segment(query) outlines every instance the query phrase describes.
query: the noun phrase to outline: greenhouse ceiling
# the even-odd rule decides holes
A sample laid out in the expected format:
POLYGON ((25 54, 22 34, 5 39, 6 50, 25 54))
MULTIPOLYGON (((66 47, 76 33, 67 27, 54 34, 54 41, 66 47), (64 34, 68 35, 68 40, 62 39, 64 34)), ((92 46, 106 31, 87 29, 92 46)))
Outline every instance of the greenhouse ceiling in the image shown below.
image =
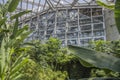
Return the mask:
MULTIPOLYGON (((30 13, 24 16, 23 18, 30 17, 28 16, 39 14, 43 12, 45 12, 51 10, 56 10, 61 7, 64 8, 64 7, 68 7, 68 6, 72 8, 73 7, 78 6, 95 5, 96 1, 97 0, 21 0, 19 4, 15 13, 18 12, 28 10, 32 10, 32 13, 30 13)), ((1 5, 2 4, 5 4, 8 0, 0 0, 1 5)), ((105 2, 107 1, 110 2, 108 1, 113 2, 116 0, 101 0, 105 2)))

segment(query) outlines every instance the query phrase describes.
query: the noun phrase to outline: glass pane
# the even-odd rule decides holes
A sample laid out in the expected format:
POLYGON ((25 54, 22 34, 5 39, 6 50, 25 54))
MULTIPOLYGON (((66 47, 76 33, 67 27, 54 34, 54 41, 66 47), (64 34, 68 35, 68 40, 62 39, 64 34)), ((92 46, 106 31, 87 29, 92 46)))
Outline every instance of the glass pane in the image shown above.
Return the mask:
POLYGON ((101 38, 96 38, 94 39, 95 41, 100 40, 104 40, 104 37, 99 37, 101 38))
POLYGON ((88 32, 81 32, 80 37, 92 37, 92 32, 90 31, 86 31, 88 32))
POLYGON ((84 9, 80 9, 79 12, 79 18, 90 18, 91 16, 91 9, 89 8, 82 8, 84 9))
POLYGON ((94 31, 93 34, 94 32, 94 36, 104 36, 104 31, 102 30, 98 31, 94 31))
POLYGON ((65 29, 63 28, 59 29, 57 29, 56 32, 56 34, 61 34, 65 33, 65 29))
POLYGON ((93 21, 94 23, 103 22, 103 16, 99 16, 101 17, 93 17, 93 21))
POLYGON ((92 29, 91 26, 92 25, 83 25, 85 26, 80 26, 82 31, 88 31, 92 29))
POLYGON ((68 24, 69 28, 71 25, 71 27, 78 26, 78 21, 71 21, 73 22, 69 22, 68 24))
POLYGON ((65 34, 57 34, 57 37, 60 39, 65 39, 65 34))
POLYGON ((68 32, 78 31, 78 27, 69 27, 68 30, 68 32))
POLYGON ((76 10, 69 10, 68 13, 68 20, 74 20, 78 18, 78 11, 76 10))
POLYGON ((88 18, 84 19, 80 19, 80 24, 90 24, 91 22, 91 18, 88 18))
POLYGON ((74 45, 78 44, 77 40, 68 40, 67 43, 69 45, 74 45))
POLYGON ((57 17, 57 21, 59 22, 60 21, 61 22, 66 21, 67 15, 66 10, 60 10, 59 12, 58 10, 57 17))
POLYGON ((92 11, 92 16, 95 16, 102 15, 102 8, 93 8, 92 11))
POLYGON ((78 33, 77 32, 75 33, 67 33, 67 38, 71 39, 72 38, 78 38, 78 33))
POLYGON ((88 46, 92 40, 93 39, 81 39, 80 42, 81 46, 88 46))
POLYGON ((57 23, 57 28, 66 27, 66 23, 64 22, 60 23, 57 23))
POLYGON ((94 24, 93 29, 96 30, 103 30, 103 24, 94 24))

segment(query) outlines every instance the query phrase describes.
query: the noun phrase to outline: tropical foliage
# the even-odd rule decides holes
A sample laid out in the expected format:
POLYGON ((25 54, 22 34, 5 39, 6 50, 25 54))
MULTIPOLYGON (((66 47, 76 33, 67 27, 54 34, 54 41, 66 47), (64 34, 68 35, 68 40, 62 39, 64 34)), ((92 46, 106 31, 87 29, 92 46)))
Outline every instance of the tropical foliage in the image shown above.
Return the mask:
MULTIPOLYGON (((118 77, 120 76, 119 71, 120 73, 120 41, 112 42, 106 42, 100 41, 96 42, 92 45, 92 49, 88 49, 76 46, 68 46, 68 51, 66 48, 62 48, 60 40, 52 38, 50 38, 47 42, 43 43, 39 41, 31 41, 26 43, 25 40, 30 33, 32 32, 28 30, 28 25, 23 26, 23 28, 19 28, 19 17, 20 17, 25 14, 31 12, 29 11, 24 11, 11 16, 10 16, 15 10, 18 5, 20 0, 8 0, 6 4, 0 4, 0 80, 64 80, 69 79, 69 75, 65 67, 68 63, 77 59, 81 62, 80 63, 86 67, 95 67, 95 69, 92 69, 91 74, 92 77, 106 77, 104 76, 111 77, 118 77), (69 53, 74 53, 72 54, 69 53)), ((97 3, 105 7, 115 10, 115 14, 116 24, 118 28, 119 32, 120 30, 119 24, 120 14, 119 9, 120 1, 116 0, 116 4, 114 5, 108 5, 99 1, 97 3)))
POLYGON ((16 8, 19 2, 19 0, 8 0, 6 4, 0 4, 0 80, 17 80, 25 74, 20 74, 20 70, 22 69, 24 64, 26 64, 29 60, 26 52, 30 49, 29 48, 24 46, 25 47, 21 47, 25 44, 23 43, 25 39, 25 38, 32 32, 28 31, 28 27, 26 24, 23 28, 19 29, 18 26, 19 26, 19 22, 18 18, 23 15, 27 13, 26 11, 24 14, 20 15, 19 14, 23 13, 21 12, 15 15, 11 16, 8 14, 10 14, 14 11, 15 11, 16 8), (16 56, 16 60, 15 58, 16 56))

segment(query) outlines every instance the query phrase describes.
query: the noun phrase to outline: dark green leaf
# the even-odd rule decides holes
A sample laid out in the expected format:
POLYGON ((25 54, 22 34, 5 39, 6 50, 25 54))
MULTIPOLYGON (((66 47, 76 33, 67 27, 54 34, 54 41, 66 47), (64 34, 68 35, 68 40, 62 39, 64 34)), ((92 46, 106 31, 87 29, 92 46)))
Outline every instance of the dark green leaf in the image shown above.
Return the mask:
POLYGON ((10 4, 9 3, 8 11, 11 12, 15 11, 20 1, 21 0, 12 0, 10 4))
POLYGON ((69 50, 76 55, 81 59, 95 66, 96 67, 107 69, 114 70, 112 71, 120 72, 120 59, 115 57, 111 55, 109 55, 105 53, 96 52, 92 50, 80 47, 74 46, 69 46, 69 50))

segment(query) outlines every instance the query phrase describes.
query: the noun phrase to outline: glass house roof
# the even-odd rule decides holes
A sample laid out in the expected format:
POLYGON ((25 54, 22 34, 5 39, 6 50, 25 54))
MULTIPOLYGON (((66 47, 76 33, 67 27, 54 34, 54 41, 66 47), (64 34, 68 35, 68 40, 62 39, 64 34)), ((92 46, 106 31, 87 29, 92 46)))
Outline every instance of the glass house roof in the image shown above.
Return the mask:
MULTIPOLYGON (((90 5, 96 5, 96 0, 21 0, 19 4, 15 13, 18 12, 26 10, 32 10, 32 13, 30 13, 24 16, 24 18, 30 16, 42 13, 43 12, 51 10, 55 10, 61 7, 64 8, 64 7, 68 7, 69 6, 70 7, 81 6, 85 5, 83 6, 90 5)), ((6 0, 0 0, 1 5, 2 4, 4 4, 8 1, 6 0)), ((112 1, 112 2, 116 0, 101 0, 104 1, 112 1)))

